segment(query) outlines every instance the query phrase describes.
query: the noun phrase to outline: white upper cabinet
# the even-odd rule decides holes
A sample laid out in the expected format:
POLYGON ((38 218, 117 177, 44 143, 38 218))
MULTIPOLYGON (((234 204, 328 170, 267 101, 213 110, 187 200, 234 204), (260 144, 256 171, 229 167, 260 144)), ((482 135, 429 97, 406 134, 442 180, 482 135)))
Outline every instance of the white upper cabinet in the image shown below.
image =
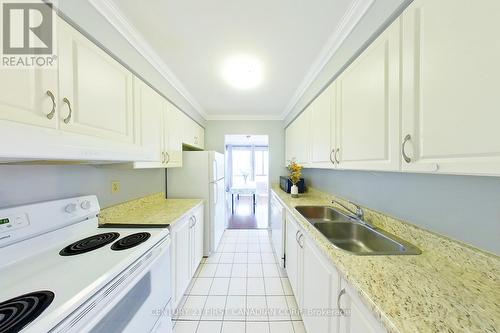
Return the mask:
POLYGON ((451 0, 429 1, 416 0, 408 7, 403 16, 403 105, 401 142, 405 141, 403 148, 407 158, 402 160, 402 169, 406 171, 491 175, 500 175, 500 132, 497 127, 500 122, 499 81, 500 74, 500 43, 498 35, 500 28, 499 18, 500 4, 499 0, 484 0, 479 3, 465 0, 451 0))
POLYGON ((166 132, 167 138, 166 142, 167 146, 166 152, 167 156, 167 160, 166 161, 167 167, 178 167, 182 166, 182 146, 184 126, 185 123, 184 120, 185 115, 182 112, 169 102, 167 104, 167 109, 166 132))
POLYGON ((286 139, 286 157, 287 163, 292 160, 295 160, 298 164, 308 165, 310 161, 310 122, 311 106, 310 106, 296 118, 294 122, 289 125, 285 131, 286 139))
POLYGON ((77 31, 61 20, 58 26, 59 40, 59 71, 60 113, 59 117, 61 130, 102 138, 110 141, 134 144, 137 138, 134 131, 133 82, 133 74, 77 31))
POLYGON ((134 162, 134 168, 160 168, 166 166, 166 112, 167 104, 164 98, 142 81, 135 77, 134 80, 134 105, 136 117, 135 121, 136 133, 140 133, 138 144, 142 147, 147 157, 152 160, 149 162, 134 162))
POLYGON ((311 139, 310 146, 311 152, 310 167, 327 168, 332 168, 336 166, 335 159, 335 144, 336 140, 335 121, 335 104, 336 84, 334 82, 325 90, 319 95, 311 105, 311 116, 310 133, 311 139))
POLYGON ((399 87, 400 65, 400 23, 399 18, 369 46, 344 72, 337 81, 338 99, 338 156, 341 168, 354 169, 379 170, 398 170, 400 162, 399 155, 399 128, 400 114, 399 101, 400 91, 399 87))
POLYGON ((0 69, 0 120, 6 120, 24 124, 50 128, 57 128, 58 124, 57 101, 57 68, 51 69, 42 69, 30 68, 22 69, 15 68, 11 69, 0 69))
POLYGON ((204 142, 204 138, 201 137, 204 136, 204 132, 203 128, 185 114, 183 112, 181 115, 181 122, 183 130, 182 133, 182 142, 185 144, 195 148, 203 149, 204 142))

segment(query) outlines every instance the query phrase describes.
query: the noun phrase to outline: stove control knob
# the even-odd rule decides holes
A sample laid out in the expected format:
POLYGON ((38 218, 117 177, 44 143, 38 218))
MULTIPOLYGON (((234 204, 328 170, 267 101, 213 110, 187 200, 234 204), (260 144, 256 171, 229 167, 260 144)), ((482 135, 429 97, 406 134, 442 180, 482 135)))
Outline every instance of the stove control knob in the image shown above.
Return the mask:
POLYGON ((77 209, 77 205, 75 203, 71 203, 69 204, 65 207, 65 211, 68 213, 74 213, 77 209))
POLYGON ((82 209, 87 210, 89 210, 91 207, 91 202, 88 200, 84 200, 80 205, 82 209))

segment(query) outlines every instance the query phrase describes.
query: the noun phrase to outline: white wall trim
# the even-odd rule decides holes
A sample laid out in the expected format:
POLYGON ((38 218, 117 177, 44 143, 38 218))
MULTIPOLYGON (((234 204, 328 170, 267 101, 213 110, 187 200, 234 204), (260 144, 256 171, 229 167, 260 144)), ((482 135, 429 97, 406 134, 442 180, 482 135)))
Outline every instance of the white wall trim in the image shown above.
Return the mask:
POLYGON ((322 70, 334 55, 347 37, 361 19, 376 0, 355 0, 346 12, 340 22, 337 29, 332 34, 314 62, 311 66, 308 72, 290 100, 284 111, 281 115, 281 119, 286 119, 286 118, 297 104, 308 89, 318 76, 322 70))
POLYGON ((248 120, 277 121, 281 121, 284 119, 279 115, 255 115, 249 114, 245 115, 229 114, 221 114, 217 115, 208 115, 206 119, 207 121, 220 120, 236 120, 241 121, 248 120))
POLYGON ((207 118, 207 114, 202 107, 189 92, 175 75, 169 68, 146 40, 139 32, 129 21, 111 0, 88 0, 91 5, 128 41, 167 81, 178 91, 180 95, 186 99, 201 116, 205 119, 207 118))

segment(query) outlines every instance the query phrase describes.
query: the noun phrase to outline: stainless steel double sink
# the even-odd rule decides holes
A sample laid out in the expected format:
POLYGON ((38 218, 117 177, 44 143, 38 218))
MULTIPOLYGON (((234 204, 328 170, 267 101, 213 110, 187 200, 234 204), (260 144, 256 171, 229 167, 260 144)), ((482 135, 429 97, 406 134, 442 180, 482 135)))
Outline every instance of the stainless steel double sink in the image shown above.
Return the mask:
POLYGON ((420 249, 396 236, 370 225, 367 223, 350 216, 330 206, 298 206, 294 208, 334 245, 339 248, 356 255, 416 255, 421 254, 420 249))

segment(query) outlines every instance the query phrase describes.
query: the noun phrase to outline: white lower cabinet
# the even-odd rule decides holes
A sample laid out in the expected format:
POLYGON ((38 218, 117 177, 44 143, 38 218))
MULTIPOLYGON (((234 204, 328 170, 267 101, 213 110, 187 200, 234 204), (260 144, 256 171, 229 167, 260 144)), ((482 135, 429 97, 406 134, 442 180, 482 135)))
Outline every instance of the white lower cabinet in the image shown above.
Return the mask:
POLYGON ((291 216, 287 213, 286 222, 286 227, 285 254, 286 258, 285 265, 290 284, 291 284, 292 290, 299 305, 301 304, 301 297, 302 293, 300 288, 302 279, 299 275, 301 271, 302 259, 302 252, 299 246, 298 241, 298 236, 300 232, 299 228, 296 223, 291 216))
POLYGON ((193 276, 202 260, 203 254, 203 249, 204 227, 203 223, 204 211, 203 209, 197 209, 194 213, 191 218, 192 220, 191 235, 191 248, 192 254, 190 259, 191 261, 191 270, 193 276))
POLYGON ((172 308, 176 308, 185 292, 201 261, 203 253, 203 205, 194 210, 187 216, 173 225, 170 231, 172 239, 171 277, 172 285, 172 308))
POLYGON ((356 293, 356 291, 352 289, 346 281, 342 279, 341 282, 341 289, 337 298, 339 306, 344 314, 339 322, 339 333, 356 333, 360 332, 367 333, 379 333, 386 332, 376 320, 359 298, 356 293))
POLYGON ((302 318, 307 332, 312 333, 371 333, 380 333, 385 331, 368 309, 361 301, 353 289, 342 279, 336 268, 322 252, 316 247, 316 242, 307 235, 291 215, 287 213, 286 222, 286 270, 291 286, 300 309, 302 309, 302 318))
POLYGON ((325 311, 335 308, 333 301, 334 296, 337 292, 340 284, 339 275, 334 267, 325 260, 312 241, 302 234, 299 238, 299 244, 302 250, 303 271, 302 294, 302 308, 312 313, 304 313, 303 318, 304 324, 308 332, 335 332, 338 325, 338 321, 339 317, 334 313, 327 315, 325 311))

